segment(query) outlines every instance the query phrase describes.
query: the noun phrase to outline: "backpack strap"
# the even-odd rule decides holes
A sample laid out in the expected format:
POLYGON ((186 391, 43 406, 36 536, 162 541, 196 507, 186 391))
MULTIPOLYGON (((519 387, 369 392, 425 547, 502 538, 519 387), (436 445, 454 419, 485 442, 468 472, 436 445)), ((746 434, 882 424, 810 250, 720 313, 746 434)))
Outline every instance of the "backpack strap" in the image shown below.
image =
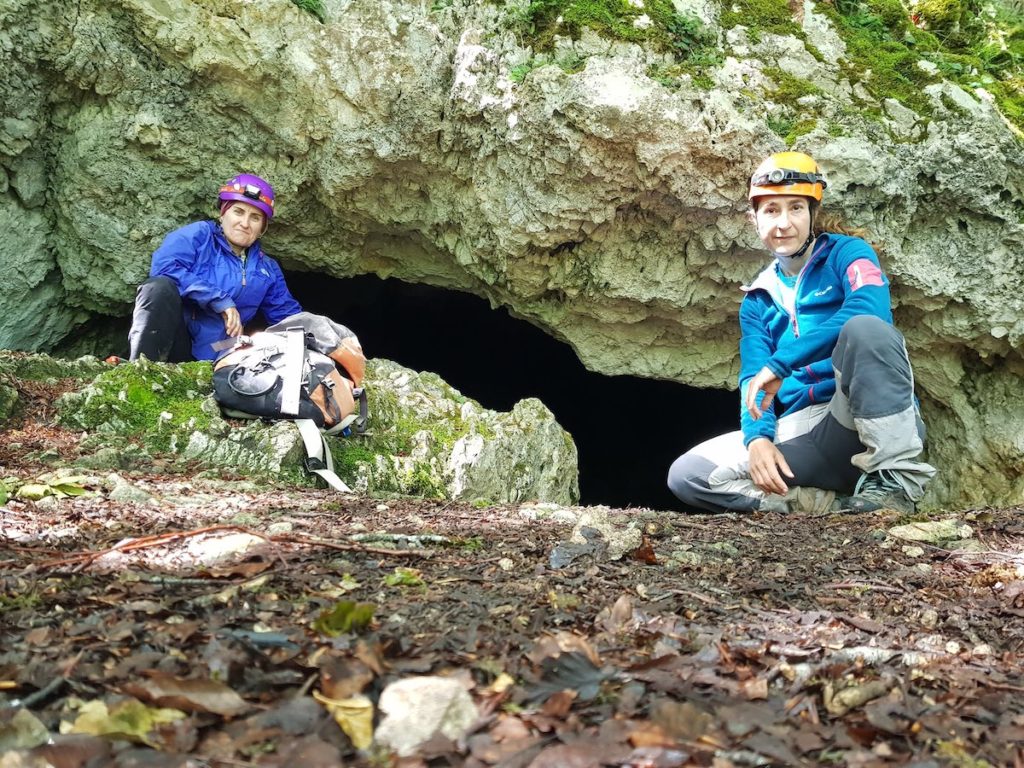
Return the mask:
POLYGON ((322 478, 332 488, 343 493, 352 493, 352 489, 347 486, 337 475, 333 469, 333 461, 329 448, 323 435, 313 420, 309 419, 296 419, 294 422, 301 436, 307 456, 304 462, 305 470, 322 478))
POLYGON ((299 413, 300 391, 306 351, 304 330, 300 327, 287 328, 286 334, 284 356, 284 364, 279 368, 282 372, 281 413, 287 416, 295 416, 299 413))

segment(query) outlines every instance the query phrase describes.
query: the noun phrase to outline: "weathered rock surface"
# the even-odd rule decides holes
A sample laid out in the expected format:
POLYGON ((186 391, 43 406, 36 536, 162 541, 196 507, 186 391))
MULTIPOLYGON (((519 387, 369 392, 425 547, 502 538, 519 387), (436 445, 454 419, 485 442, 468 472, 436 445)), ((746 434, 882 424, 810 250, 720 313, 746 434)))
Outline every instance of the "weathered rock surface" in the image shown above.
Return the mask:
MULTIPOLYGON (((255 3, 83 0, 74 4, 1 0, 0 10, 0 320, 0 347, 51 349, 67 340, 72 330, 105 315, 125 316, 153 249, 168 230, 212 212, 210 189, 243 166, 273 178, 282 202, 266 246, 288 266, 342 276, 368 272, 477 293, 569 342, 590 369, 721 387, 736 385, 738 285, 756 273, 763 259, 744 217, 744 181, 755 159, 783 145, 767 124, 779 109, 768 98, 771 68, 812 82, 823 120, 796 145, 815 154, 828 174, 830 203, 885 244, 899 324, 906 334, 930 431, 930 460, 942 469, 927 498, 932 505, 1011 504, 1024 500, 1024 321, 1024 156, 1020 143, 982 90, 971 94, 938 79, 924 91, 934 103, 934 119, 923 119, 891 99, 876 104, 842 69, 843 43, 827 19, 806 3, 801 24, 820 56, 794 37, 719 30, 724 59, 709 90, 687 76, 671 91, 645 74, 663 55, 589 37, 560 43, 562 53, 588 55, 584 69, 571 75, 554 65, 534 68, 520 84, 509 73, 533 56, 509 29, 515 4, 326 0, 326 25, 284 0, 255 3)), ((696 3, 707 22, 719 18, 716 3, 696 3)))
MULTIPOLYGON (((393 493, 496 503, 536 500, 570 505, 579 499, 576 448, 570 436, 557 424, 549 410, 537 400, 523 400, 507 413, 489 411, 459 394, 433 373, 416 373, 384 359, 369 362, 365 384, 370 397, 371 431, 365 436, 330 440, 337 474, 357 491, 375 495, 393 493)), ((108 368, 80 390, 62 397, 59 404, 60 420, 64 426, 90 431, 82 446, 92 451, 79 462, 89 468, 144 468, 154 452, 168 452, 201 469, 227 468, 256 477, 273 477, 292 482, 312 483, 301 467, 305 455, 299 433, 290 422, 224 421, 212 396, 210 365, 203 363, 172 365, 144 361, 108 368)))

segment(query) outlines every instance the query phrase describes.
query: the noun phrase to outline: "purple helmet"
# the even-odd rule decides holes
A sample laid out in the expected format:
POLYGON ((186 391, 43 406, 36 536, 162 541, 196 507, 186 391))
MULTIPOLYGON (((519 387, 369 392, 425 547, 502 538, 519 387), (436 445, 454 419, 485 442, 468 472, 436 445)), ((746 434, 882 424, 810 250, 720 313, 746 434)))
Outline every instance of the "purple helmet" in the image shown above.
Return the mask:
POLYGON ((270 184, 260 177, 250 174, 240 174, 229 180, 220 188, 218 197, 222 204, 228 201, 240 201, 254 206, 262 211, 266 216, 268 221, 273 218, 274 208, 274 191, 270 184))

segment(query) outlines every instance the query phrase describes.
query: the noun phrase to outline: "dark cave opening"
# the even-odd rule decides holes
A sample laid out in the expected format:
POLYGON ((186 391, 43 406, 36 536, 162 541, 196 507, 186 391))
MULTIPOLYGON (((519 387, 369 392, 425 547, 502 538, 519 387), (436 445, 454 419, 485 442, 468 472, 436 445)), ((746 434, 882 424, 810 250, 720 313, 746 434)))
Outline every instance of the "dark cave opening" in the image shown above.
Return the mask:
POLYGON ((539 397, 574 438, 579 454, 581 502, 587 504, 675 509, 680 506, 666 487, 665 480, 670 463, 689 447, 708 437, 737 428, 736 393, 723 390, 699 389, 676 383, 628 376, 607 376, 587 371, 570 347, 525 321, 512 318, 505 309, 492 310, 488 302, 473 295, 368 275, 338 280, 314 273, 290 272, 285 276, 292 292, 305 310, 329 316, 354 330, 369 357, 385 357, 412 369, 433 371, 466 396, 491 409, 507 410, 524 397, 539 397))

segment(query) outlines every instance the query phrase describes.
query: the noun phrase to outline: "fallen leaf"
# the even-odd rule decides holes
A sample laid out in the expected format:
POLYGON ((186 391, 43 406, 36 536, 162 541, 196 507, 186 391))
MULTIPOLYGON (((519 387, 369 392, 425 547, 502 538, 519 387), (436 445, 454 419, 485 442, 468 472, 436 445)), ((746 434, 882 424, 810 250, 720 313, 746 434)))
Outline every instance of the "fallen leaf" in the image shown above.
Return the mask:
POLYGON ((739 688, 742 693, 748 700, 767 699, 768 695, 768 680, 761 678, 753 678, 739 682, 739 688))
POLYGON ((552 717, 563 718, 569 713, 573 703, 577 697, 577 692, 570 690, 563 690, 554 693, 547 699, 541 709, 542 714, 552 717))
POLYGON ((349 738, 356 749, 367 749, 373 741, 373 720, 374 710, 372 702, 365 696, 359 695, 343 700, 336 700, 323 695, 318 691, 312 691, 313 697, 325 707, 342 730, 349 738))
POLYGON ((48 729, 34 714, 24 709, 11 710, 7 709, 0 711, 0 753, 6 750, 27 749, 46 743, 49 737, 48 729))
POLYGON ((180 679, 160 674, 151 674, 149 678, 141 682, 124 684, 125 691, 141 699, 162 706, 169 706, 189 712, 207 712, 227 717, 234 717, 247 711, 251 708, 236 692, 224 684, 209 679, 180 679))
POLYGON ((167 708, 151 708, 136 699, 127 699, 119 702, 109 709, 104 701, 98 700, 87 702, 79 709, 78 715, 73 723, 61 721, 60 732, 64 734, 70 733, 83 734, 133 741, 156 747, 160 744, 154 737, 157 729, 161 726, 185 719, 187 715, 179 710, 167 708))
POLYGON ((657 725, 670 737, 682 741, 695 741, 710 731, 714 718, 711 714, 688 701, 678 702, 667 699, 660 699, 651 706, 651 719, 657 725))
POLYGON ((613 673, 599 668, 584 654, 576 652, 562 654, 557 657, 544 659, 542 663, 541 680, 532 687, 529 693, 529 700, 534 701, 544 699, 555 693, 565 690, 575 691, 581 701, 587 701, 596 697, 602 682, 612 677, 613 673))
POLYGON ((356 603, 352 601, 340 601, 332 609, 322 611, 312 624, 313 630, 330 637, 335 637, 341 634, 360 631, 367 628, 372 620, 375 610, 375 606, 368 603, 356 603))

